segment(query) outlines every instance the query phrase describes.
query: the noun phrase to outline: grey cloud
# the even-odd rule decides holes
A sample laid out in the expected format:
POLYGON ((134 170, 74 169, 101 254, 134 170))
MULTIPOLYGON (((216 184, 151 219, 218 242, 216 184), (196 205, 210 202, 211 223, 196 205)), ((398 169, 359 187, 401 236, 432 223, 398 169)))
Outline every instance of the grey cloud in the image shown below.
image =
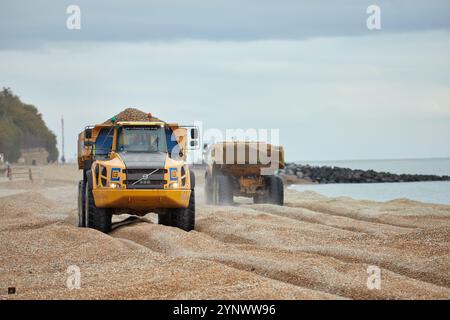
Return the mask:
POLYGON ((450 32, 442 32, 428 32, 345 38, 323 38, 306 41, 209 41, 189 40, 167 43, 78 43, 66 43, 40 50, 21 51, 0 51, 0 84, 11 87, 25 102, 36 104, 50 128, 59 134, 60 116, 64 114, 66 121, 66 155, 72 158, 76 150, 76 136, 85 125, 101 122, 129 105, 152 113, 165 120, 190 124, 201 119, 206 127, 222 129, 233 128, 279 128, 282 143, 288 151, 288 160, 315 159, 413 158, 448 156, 450 133, 450 63, 448 58, 450 50, 450 32))
POLYGON ((233 40, 294 39, 363 35, 369 33, 365 25, 367 15, 365 11, 368 5, 375 3, 382 8, 382 33, 422 31, 440 29, 450 29, 450 2, 443 0, 425 1, 394 1, 350 0, 335 2, 326 1, 292 0, 279 1, 255 0, 238 1, 196 0, 123 1, 53 0, 32 1, 28 0, 7 0, 0 3, 0 29, 2 33, 0 41, 0 48, 23 48, 40 45, 55 41, 75 41, 128 42, 162 40, 166 41, 182 39, 233 40), (82 29, 78 31, 70 31, 65 28, 66 9, 69 4, 78 4, 82 11, 82 29))

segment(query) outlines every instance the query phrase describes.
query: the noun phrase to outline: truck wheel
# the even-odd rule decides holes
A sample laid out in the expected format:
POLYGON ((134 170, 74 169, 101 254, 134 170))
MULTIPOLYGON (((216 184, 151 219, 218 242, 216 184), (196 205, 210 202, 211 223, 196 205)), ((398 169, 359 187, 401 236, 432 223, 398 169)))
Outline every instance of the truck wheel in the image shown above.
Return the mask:
POLYGON ((217 175, 216 178, 216 186, 215 191, 217 192, 216 203, 220 205, 231 205, 233 202, 233 181, 231 177, 223 175, 217 175))
POLYGON ((256 204, 260 204, 265 202, 265 197, 262 195, 255 195, 253 198, 253 203, 256 204))
POLYGON ((191 190, 191 193, 189 201, 189 206, 186 208, 179 208, 175 209, 171 212, 172 220, 172 226, 179 228, 183 230, 188 231, 194 230, 195 226, 195 190, 191 190))
POLYGON ((267 179, 267 186, 266 184, 267 190, 267 199, 268 203, 279 205, 283 206, 284 202, 284 193, 283 182, 281 178, 277 176, 269 176, 267 179))
POLYGON ((158 224, 168 226, 172 226, 172 213, 170 212, 165 212, 167 213, 159 214, 158 215, 158 224))
POLYGON ((205 200, 206 204, 212 204, 213 202, 213 185, 211 177, 207 174, 205 177, 205 181, 204 192, 205 200))
POLYGON ((196 181, 194 172, 191 169, 190 171, 190 187, 193 191, 195 188, 196 181))
POLYGON ((78 191, 78 227, 86 227, 85 218, 85 184, 83 180, 79 180, 78 191))
POLYGON ((100 208, 96 207, 93 195, 92 180, 92 175, 91 171, 88 171, 87 176, 87 181, 85 189, 85 216, 86 226, 97 230, 106 233, 110 232, 112 228, 112 215, 110 210, 105 208, 100 208))

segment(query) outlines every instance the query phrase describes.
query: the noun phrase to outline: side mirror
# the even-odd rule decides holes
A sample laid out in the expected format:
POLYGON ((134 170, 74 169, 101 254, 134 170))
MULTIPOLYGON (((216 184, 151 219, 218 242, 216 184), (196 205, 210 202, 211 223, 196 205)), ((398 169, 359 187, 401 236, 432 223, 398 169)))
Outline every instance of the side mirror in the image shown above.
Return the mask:
POLYGON ((85 139, 91 139, 92 137, 92 130, 91 128, 87 128, 86 130, 85 128, 85 139))
POLYGON ((198 139, 198 129, 196 128, 192 128, 190 132, 191 138, 192 139, 196 139, 194 140, 198 139))

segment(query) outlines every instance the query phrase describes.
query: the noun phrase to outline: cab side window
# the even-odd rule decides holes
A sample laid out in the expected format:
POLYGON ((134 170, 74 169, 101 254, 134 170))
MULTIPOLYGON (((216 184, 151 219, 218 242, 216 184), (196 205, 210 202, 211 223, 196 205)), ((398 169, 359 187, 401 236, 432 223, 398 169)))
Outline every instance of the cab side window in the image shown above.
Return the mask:
POLYGON ((114 132, 115 131, 110 128, 102 128, 100 131, 95 143, 95 155, 108 155, 112 148, 113 138, 114 132))
POLYGON ((169 156, 173 155, 172 154, 173 149, 177 146, 178 143, 177 142, 174 135, 173 134, 173 130, 169 128, 165 128, 166 132, 167 148, 169 156))

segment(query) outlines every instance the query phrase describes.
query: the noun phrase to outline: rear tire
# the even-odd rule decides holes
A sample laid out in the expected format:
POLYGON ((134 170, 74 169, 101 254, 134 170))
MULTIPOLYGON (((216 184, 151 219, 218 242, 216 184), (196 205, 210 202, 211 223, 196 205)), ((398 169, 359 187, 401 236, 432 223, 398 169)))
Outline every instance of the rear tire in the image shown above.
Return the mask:
POLYGON ((110 209, 96 207, 93 195, 92 180, 92 175, 91 171, 87 171, 87 181, 85 189, 85 211, 86 223, 87 227, 92 228, 105 233, 109 233, 112 228, 112 215, 110 209))
POLYGON ((195 190, 191 190, 191 193, 189 201, 189 206, 186 208, 181 208, 173 209, 171 213, 172 226, 179 228, 185 231, 189 231, 194 230, 195 226, 195 190))
POLYGON ((205 177, 205 181, 204 192, 205 200, 206 204, 213 204, 213 186, 212 179, 210 175, 206 174, 205 177))
POLYGON ((257 195, 253 196, 253 203, 256 204, 260 204, 265 202, 265 196, 263 195, 257 195))
POLYGON ((83 180, 79 180, 78 191, 78 227, 86 227, 85 216, 85 184, 83 180))
POLYGON ((233 203, 233 181, 231 177, 223 175, 217 175, 215 179, 216 181, 215 185, 216 197, 216 204, 223 205, 232 205, 233 203))
POLYGON ((273 204, 282 206, 284 203, 284 191, 283 182, 281 178, 277 176, 269 176, 266 181, 267 185, 267 202, 273 204))

